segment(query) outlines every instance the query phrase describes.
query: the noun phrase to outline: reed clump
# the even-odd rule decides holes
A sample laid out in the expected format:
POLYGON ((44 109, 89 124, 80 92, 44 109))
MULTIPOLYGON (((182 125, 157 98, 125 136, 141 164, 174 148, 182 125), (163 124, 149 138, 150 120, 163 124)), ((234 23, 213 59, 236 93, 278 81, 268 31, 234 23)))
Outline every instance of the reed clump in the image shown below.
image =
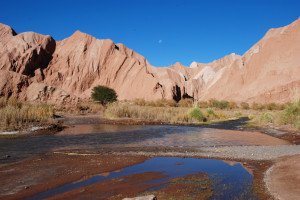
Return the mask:
POLYGON ((202 109, 202 111, 198 106, 192 107, 164 107, 144 105, 134 103, 130 102, 114 102, 116 103, 109 104, 106 109, 104 113, 106 117, 115 119, 126 118, 138 119, 148 121, 153 121, 160 122, 177 124, 194 123, 200 123, 212 121, 227 118, 223 113, 219 113, 215 112, 212 108, 206 110, 202 109))
POLYGON ((54 111, 53 106, 41 103, 32 104, 23 102, 20 101, 15 98, 10 98, 8 99, 4 97, 0 97, 0 114, 1 118, 0 123, 0 129, 3 130, 13 130, 20 129, 24 127, 25 127, 31 123, 39 122, 40 123, 46 123, 50 121, 53 117, 54 115, 54 111))

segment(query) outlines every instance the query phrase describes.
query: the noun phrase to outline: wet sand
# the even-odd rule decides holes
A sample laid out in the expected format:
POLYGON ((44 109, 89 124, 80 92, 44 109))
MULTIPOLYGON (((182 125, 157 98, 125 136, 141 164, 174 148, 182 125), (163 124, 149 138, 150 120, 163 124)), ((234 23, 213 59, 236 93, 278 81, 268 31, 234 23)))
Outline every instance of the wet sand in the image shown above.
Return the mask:
POLYGON ((133 197, 140 193, 141 193, 150 188, 155 186, 155 184, 149 182, 154 179, 157 179, 165 177, 162 173, 152 172, 149 172, 141 174, 135 174, 127 176, 120 178, 114 179, 100 183, 91 185, 60 194, 53 197, 47 198, 55 200, 74 199, 87 199, 108 200, 118 200, 122 199, 126 197, 133 197))

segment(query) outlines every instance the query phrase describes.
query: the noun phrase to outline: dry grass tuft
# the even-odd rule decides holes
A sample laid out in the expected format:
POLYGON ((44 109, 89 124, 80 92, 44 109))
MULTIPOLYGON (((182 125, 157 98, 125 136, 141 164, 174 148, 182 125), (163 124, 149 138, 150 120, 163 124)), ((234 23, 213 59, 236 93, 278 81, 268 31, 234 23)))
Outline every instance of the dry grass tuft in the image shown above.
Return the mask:
POLYGON ((1 118, 0 123, 0 129, 5 130, 14 130, 22 128, 30 123, 38 122, 42 123, 46 123, 53 118, 54 114, 54 110, 52 106, 45 104, 37 104, 23 103, 13 98, 7 99, 2 97, 1 99, 0 97, 0 114, 1 118))
POLYGON ((252 104, 252 109, 259 110, 260 110, 258 113, 258 111, 254 114, 249 115, 251 119, 251 125, 265 126, 266 125, 274 125, 278 126, 283 125, 288 125, 297 129, 300 130, 300 101, 296 101, 298 102, 290 103, 285 105, 281 104, 256 104, 257 103, 252 104), (285 109, 283 111, 282 109, 284 105, 285 109))
POLYGON ((92 114, 100 113, 104 112, 105 108, 102 104, 91 101, 83 101, 79 102, 76 106, 76 110, 78 113, 79 114, 93 113, 92 114))
POLYGON ((113 103, 108 105, 107 109, 105 111, 105 116, 109 118, 127 118, 140 119, 148 121, 153 121, 169 123, 188 123, 193 121, 188 115, 187 110, 189 110, 185 108, 173 107, 160 107, 146 106, 142 106, 124 102, 119 102, 117 103, 113 103))
POLYGON ((133 102, 117 102, 108 105, 105 111, 105 116, 109 118, 127 118, 138 119, 148 121, 154 121, 159 122, 179 124, 192 123, 197 123, 201 122, 212 121, 222 119, 226 119, 228 116, 221 112, 219 114, 212 109, 202 110, 197 106, 193 108, 187 107, 157 107, 146 105, 144 106, 140 105, 136 105, 136 102, 132 103, 133 102))
POLYGON ((297 101, 288 105, 287 106, 281 113, 280 118, 280 122, 283 124, 289 124, 293 125, 296 129, 300 130, 300 100, 297 101))

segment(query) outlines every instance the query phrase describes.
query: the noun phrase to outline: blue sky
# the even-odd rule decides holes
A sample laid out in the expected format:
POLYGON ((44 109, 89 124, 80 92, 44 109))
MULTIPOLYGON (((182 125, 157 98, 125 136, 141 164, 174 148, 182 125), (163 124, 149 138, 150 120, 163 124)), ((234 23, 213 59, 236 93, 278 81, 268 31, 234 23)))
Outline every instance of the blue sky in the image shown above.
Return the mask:
POLYGON ((105 0, 56 0, 48 1, 21 0, 19 1, 1 1, 0 22, 12 26, 17 32, 32 31, 44 34, 48 34, 58 40, 68 37, 76 30, 88 33, 98 38, 109 38, 118 43, 123 43, 146 57, 154 66, 167 66, 178 61, 188 66, 192 61, 203 62, 209 62, 234 52, 238 54, 242 54, 261 38, 269 28, 287 25, 300 17, 300 0, 239 0, 214 0, 208 1, 194 0, 105 0))

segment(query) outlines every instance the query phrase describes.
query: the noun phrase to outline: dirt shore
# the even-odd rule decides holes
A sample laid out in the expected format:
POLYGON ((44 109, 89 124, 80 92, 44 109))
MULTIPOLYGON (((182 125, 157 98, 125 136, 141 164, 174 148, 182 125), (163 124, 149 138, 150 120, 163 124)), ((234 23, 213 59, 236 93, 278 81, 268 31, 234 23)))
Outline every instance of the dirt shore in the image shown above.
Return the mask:
POLYGON ((283 200, 298 200, 300 196, 300 155, 294 155, 296 156, 287 157, 280 159, 270 168, 268 170, 265 175, 265 180, 267 187, 269 191, 276 199, 283 200))
POLYGON ((59 154, 49 153, 47 154, 34 157, 14 163, 0 165, 0 199, 22 199, 58 186, 83 179, 96 174, 109 173, 116 170, 142 162, 147 159, 147 157, 139 156, 127 156, 87 155, 83 154, 79 155, 75 154, 59 154))

